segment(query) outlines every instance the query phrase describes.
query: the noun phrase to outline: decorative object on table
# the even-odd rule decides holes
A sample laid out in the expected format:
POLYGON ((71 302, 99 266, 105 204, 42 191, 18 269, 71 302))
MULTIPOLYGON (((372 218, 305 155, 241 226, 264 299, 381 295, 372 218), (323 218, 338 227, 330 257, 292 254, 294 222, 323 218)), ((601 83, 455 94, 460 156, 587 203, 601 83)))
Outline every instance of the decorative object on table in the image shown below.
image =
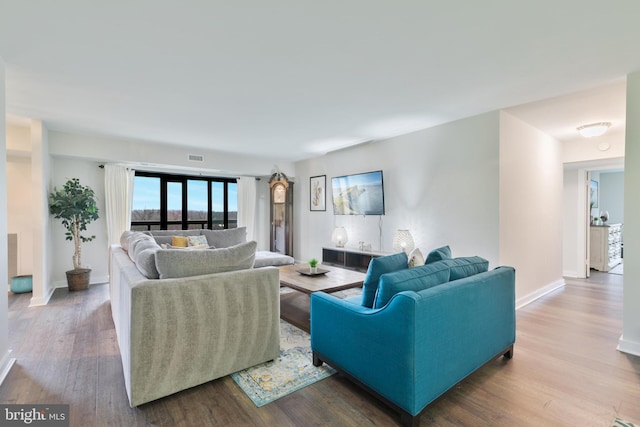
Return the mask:
POLYGON ((313 258, 309 260, 309 265, 311 274, 313 274, 317 273, 318 267, 317 268, 318 263, 317 259, 313 258))
POLYGON ((410 253, 414 249, 415 245, 411 234, 409 230, 403 229, 399 229, 395 232, 392 245, 394 252, 401 252, 410 253))
POLYGON ((315 176, 310 178, 310 211, 326 211, 326 175, 321 175, 319 176, 315 176))
POLYGON ((590 205, 592 209, 598 207, 598 182, 591 179, 590 184, 590 205))
POLYGON ((281 319, 280 346, 280 355, 277 360, 258 365, 233 374, 230 376, 253 402, 256 406, 260 407, 332 375, 337 371, 326 365, 319 367, 313 366, 309 334, 281 319))
POLYGON ((604 211, 603 213, 601 210, 600 214, 600 218, 604 225, 604 223, 606 223, 609 219, 609 215, 608 211, 604 211))
POLYGON ((91 269, 82 267, 81 256, 81 243, 92 241, 96 236, 85 236, 81 233, 86 230, 88 224, 98 219, 98 210, 95 193, 90 187, 82 185, 77 177, 68 180, 60 190, 55 189, 49 196, 49 209, 54 218, 60 219, 62 224, 66 229, 66 240, 74 241, 74 253, 72 258, 74 269, 66 272, 69 290, 74 291, 88 289, 91 269))
POLYGON ((332 240, 333 244, 337 247, 344 247, 348 240, 348 238, 346 230, 344 227, 340 226, 341 227, 335 227, 333 232, 332 235, 332 240))
POLYGON ((305 268, 297 269, 296 271, 302 275, 314 277, 315 276, 321 276, 329 272, 329 270, 318 267, 316 267, 314 271, 310 268, 305 268))

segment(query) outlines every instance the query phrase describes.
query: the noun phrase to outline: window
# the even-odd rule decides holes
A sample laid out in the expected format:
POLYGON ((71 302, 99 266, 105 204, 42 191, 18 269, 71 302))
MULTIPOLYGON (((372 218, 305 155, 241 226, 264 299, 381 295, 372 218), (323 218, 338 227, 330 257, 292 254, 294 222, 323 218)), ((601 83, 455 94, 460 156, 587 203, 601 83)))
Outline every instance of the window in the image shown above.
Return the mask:
POLYGON ((135 176, 131 230, 212 229, 237 228, 237 185, 235 179, 206 177, 197 177, 144 172, 137 171, 135 176))

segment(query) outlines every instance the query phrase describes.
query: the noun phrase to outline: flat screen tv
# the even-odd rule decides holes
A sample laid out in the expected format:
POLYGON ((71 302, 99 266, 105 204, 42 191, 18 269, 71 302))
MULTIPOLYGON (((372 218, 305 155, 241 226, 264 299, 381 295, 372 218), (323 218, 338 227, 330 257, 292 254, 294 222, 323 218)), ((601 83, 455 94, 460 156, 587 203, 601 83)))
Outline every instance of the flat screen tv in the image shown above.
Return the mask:
POLYGON ((385 215, 383 180, 383 174, 381 170, 371 172, 335 177, 332 178, 332 194, 334 215, 385 215))

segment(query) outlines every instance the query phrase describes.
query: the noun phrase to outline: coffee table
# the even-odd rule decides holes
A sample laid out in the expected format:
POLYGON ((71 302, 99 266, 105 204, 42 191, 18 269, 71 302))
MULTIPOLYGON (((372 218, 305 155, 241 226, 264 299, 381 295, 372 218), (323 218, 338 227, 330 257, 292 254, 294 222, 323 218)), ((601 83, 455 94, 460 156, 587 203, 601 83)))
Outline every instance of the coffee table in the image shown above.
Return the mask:
POLYGON ((330 293, 351 288, 361 287, 366 274, 356 271, 332 266, 322 265, 317 269, 327 273, 317 275, 301 274, 298 270, 308 271, 308 266, 304 264, 294 264, 280 267, 280 284, 295 291, 281 294, 280 301, 280 318, 308 332, 310 331, 310 294, 319 291, 330 293))

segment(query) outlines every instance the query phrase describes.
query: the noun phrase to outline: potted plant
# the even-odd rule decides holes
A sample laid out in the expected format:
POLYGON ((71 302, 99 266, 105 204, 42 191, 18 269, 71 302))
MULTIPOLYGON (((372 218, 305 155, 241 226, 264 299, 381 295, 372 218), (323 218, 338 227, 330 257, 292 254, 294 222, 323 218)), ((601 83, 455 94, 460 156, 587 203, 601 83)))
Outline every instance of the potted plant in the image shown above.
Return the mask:
POLYGON ((54 189, 49 196, 49 209, 54 218, 60 219, 62 224, 67 230, 65 234, 67 240, 73 241, 75 250, 72 258, 74 269, 66 272, 69 290, 73 291, 87 289, 89 283, 91 270, 82 267, 81 256, 81 243, 92 241, 96 236, 85 236, 81 234, 91 222, 98 219, 98 211, 95 193, 90 187, 82 185, 77 177, 68 180, 60 190, 54 189))
POLYGON ((317 267, 318 263, 317 259, 313 258, 309 260, 310 273, 312 274, 316 274, 317 272, 317 267))

